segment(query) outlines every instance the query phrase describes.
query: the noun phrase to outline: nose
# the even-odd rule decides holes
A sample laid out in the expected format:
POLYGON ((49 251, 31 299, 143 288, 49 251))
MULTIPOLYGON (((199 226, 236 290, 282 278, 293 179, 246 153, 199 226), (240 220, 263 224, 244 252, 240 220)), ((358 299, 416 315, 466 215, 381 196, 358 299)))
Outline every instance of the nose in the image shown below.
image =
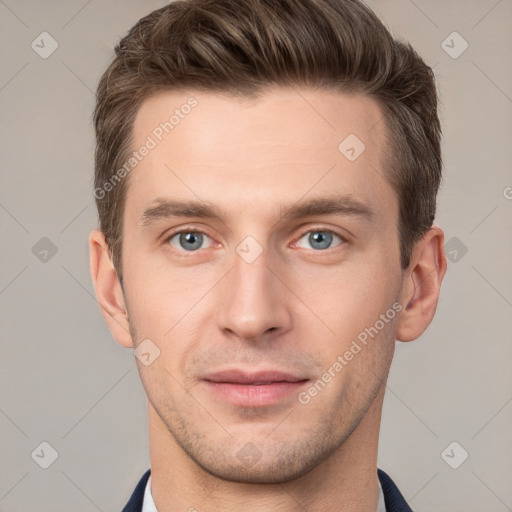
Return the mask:
POLYGON ((265 249, 254 261, 247 260, 235 253, 233 267, 222 283, 220 306, 218 310, 218 320, 219 326, 223 333, 236 339, 249 340, 253 342, 272 339, 290 329, 292 322, 291 312, 293 296, 284 283, 286 279, 283 272, 279 272, 277 265, 271 262, 269 251, 265 249))

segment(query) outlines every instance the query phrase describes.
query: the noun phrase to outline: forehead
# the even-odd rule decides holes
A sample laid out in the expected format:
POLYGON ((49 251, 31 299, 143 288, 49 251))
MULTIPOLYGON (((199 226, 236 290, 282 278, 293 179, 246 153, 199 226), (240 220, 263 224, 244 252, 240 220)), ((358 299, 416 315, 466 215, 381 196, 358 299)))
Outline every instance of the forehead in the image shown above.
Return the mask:
POLYGON ((384 178, 383 159, 385 152, 385 125, 379 104, 373 98, 361 95, 308 89, 274 88, 266 91, 254 100, 241 100, 233 96, 195 91, 161 92, 145 100, 138 111, 133 129, 133 149, 137 150, 145 145, 152 147, 129 175, 127 202, 139 211, 161 195, 174 195, 184 200, 202 198, 226 208, 247 206, 249 202, 260 205, 298 200, 307 194, 309 198, 335 191, 352 195, 374 205, 376 211, 381 214, 396 207, 394 193, 384 178))

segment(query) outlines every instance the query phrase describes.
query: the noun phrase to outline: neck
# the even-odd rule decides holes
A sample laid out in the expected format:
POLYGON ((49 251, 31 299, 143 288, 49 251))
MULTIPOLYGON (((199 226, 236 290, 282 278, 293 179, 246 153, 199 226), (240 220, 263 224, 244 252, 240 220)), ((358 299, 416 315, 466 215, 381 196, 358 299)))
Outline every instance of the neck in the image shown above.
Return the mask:
POLYGON ((379 487, 377 469, 378 438, 384 390, 381 390, 363 419, 352 433, 332 455, 309 472, 291 481, 277 484, 258 484, 234 482, 222 479, 203 470, 190 458, 176 442, 149 401, 148 406, 150 459, 151 463, 151 490, 158 512, 188 511, 193 512, 216 512, 220 510, 235 510, 241 512, 273 511, 278 512, 322 512, 338 510, 345 512, 374 512, 377 508, 379 487))

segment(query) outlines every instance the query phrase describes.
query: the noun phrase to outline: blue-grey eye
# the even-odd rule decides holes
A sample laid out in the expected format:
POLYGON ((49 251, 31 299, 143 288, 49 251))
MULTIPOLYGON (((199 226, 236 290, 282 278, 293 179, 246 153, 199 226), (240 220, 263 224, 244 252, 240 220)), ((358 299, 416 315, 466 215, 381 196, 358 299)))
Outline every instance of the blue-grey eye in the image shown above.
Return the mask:
POLYGON ((336 237, 340 242, 342 241, 341 237, 330 231, 313 230, 305 234, 300 238, 299 242, 305 239, 310 246, 305 248, 310 248, 320 250, 322 250, 330 248, 333 241, 336 237))
POLYGON ((194 251, 201 248, 205 238, 208 239, 210 238, 206 235, 196 231, 182 231, 169 238, 169 241, 172 246, 178 249, 184 249, 187 251, 194 251))

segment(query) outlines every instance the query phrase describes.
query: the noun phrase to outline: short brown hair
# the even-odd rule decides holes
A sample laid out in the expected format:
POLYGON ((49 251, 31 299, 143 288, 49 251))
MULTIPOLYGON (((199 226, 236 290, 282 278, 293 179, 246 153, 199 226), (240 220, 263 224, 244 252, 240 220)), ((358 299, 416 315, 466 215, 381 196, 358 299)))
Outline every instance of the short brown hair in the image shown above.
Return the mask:
POLYGON ((143 101, 156 92, 188 89, 228 93, 243 98, 257 97, 267 85, 300 86, 370 95, 378 101, 384 114, 384 122, 391 149, 385 162, 386 178, 397 194, 399 206, 399 237, 402 269, 408 267, 414 243, 431 227, 435 217, 436 197, 441 179, 441 128, 437 113, 437 94, 433 72, 409 44, 394 39, 384 25, 370 9, 358 0, 176 0, 139 20, 115 48, 115 58, 99 81, 94 119, 96 134, 95 175, 95 195, 101 229, 105 236, 120 279, 122 267, 121 248, 123 219, 127 180, 123 179, 107 193, 96 194, 130 156, 134 118, 143 101))

